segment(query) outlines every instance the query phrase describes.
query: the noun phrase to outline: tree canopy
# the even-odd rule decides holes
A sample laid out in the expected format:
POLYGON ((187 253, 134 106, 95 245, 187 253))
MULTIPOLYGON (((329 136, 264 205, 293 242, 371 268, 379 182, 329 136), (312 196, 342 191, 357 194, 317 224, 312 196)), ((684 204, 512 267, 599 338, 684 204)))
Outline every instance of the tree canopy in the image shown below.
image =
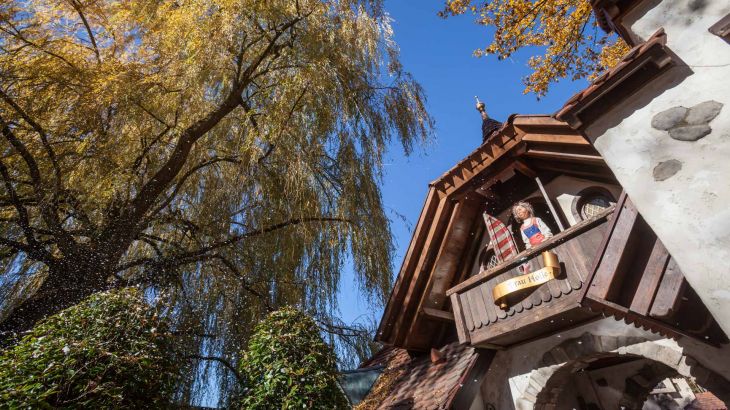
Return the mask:
POLYGON ((349 403, 337 381, 336 360, 331 348, 324 342, 314 321, 304 313, 291 307, 286 307, 271 314, 257 326, 239 365, 240 372, 245 380, 246 387, 240 405, 241 409, 290 409, 299 408, 332 410, 349 408, 349 403))
POLYGON ((494 36, 487 46, 474 52, 475 56, 495 55, 500 59, 507 59, 520 49, 535 47, 545 51, 532 56, 527 63, 532 70, 531 74, 523 79, 526 93, 531 92, 543 97, 548 91, 550 84, 566 77, 573 79, 593 78, 609 67, 614 66, 628 50, 626 43, 616 36, 612 37, 601 31, 593 17, 590 2, 585 0, 446 0, 445 8, 440 14, 444 16, 472 13, 477 17, 477 24, 495 27, 494 36))
POLYGON ((120 408, 167 408, 182 363, 177 359, 166 323, 155 315, 155 310, 145 303, 137 289, 122 289, 114 292, 98 293, 78 304, 42 321, 14 347, 0 353, 0 400, 3 408, 107 409, 120 408))
POLYGON ((184 329, 198 345, 207 337, 211 350, 233 352, 259 317, 278 306, 297 303, 323 317, 331 316, 344 260, 351 260, 361 291, 375 302, 383 300, 391 285, 392 238, 379 189, 384 154, 391 143, 399 143, 407 154, 433 130, 422 89, 400 65, 389 22, 377 0, 213 0, 171 1, 13 0, 0 4, 0 273, 0 333, 26 330, 39 319, 72 305, 98 290, 138 284, 153 290, 178 330, 184 329))

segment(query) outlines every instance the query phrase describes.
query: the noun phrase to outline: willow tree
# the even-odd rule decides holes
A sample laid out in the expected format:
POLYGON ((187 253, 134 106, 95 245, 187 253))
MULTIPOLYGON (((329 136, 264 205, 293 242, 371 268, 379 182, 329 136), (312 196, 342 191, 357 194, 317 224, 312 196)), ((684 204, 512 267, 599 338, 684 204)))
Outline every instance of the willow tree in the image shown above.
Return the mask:
POLYGON ((543 53, 532 56, 527 63, 533 72, 523 80, 525 87, 524 92, 543 96, 547 93, 550 84, 567 77, 574 80, 582 78, 594 78, 607 68, 615 65, 628 50, 626 43, 616 36, 610 36, 602 31, 593 17, 591 3, 586 0, 446 0, 445 8, 439 15, 444 16, 472 13, 477 16, 477 24, 494 27, 494 34, 488 46, 474 51, 475 56, 496 55, 500 60, 508 58, 520 49, 538 47, 543 53))
POLYGON ((243 338, 252 322, 273 305, 292 303, 317 312, 331 313, 344 261, 350 257, 362 292, 373 300, 380 300, 391 285, 391 234, 378 187, 386 146, 397 141, 407 153, 431 133, 431 120, 425 110, 422 89, 401 67, 388 23, 377 1, 339 0, 137 0, 133 1, 75 0, 10 0, 0 4, 0 126, 3 144, 1 155, 0 240, 3 277, 0 300, 6 301, 0 331, 23 331, 43 317, 71 305, 102 289, 139 284, 154 290, 182 325, 200 326, 243 338))

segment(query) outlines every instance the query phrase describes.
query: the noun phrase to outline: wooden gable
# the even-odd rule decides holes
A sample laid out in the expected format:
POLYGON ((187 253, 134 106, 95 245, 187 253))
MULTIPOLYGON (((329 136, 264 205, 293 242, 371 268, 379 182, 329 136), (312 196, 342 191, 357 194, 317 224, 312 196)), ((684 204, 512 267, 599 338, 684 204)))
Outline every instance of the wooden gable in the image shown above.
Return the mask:
POLYGON ((476 256, 478 244, 475 239, 484 233, 480 215, 483 211, 487 193, 482 187, 497 182, 506 171, 516 170, 523 174, 538 173, 559 173, 616 182, 613 175, 592 146, 581 136, 567 125, 548 116, 526 116, 514 115, 483 144, 455 166, 430 185, 426 200, 376 336, 376 340, 386 344, 409 349, 425 351, 434 345, 444 332, 453 329, 453 315, 446 291, 463 280, 467 269, 476 256))
POLYGON ((475 151, 430 185, 429 192, 375 339, 387 345, 414 351, 424 351, 455 340, 475 347, 502 348, 551 334, 607 314, 671 337, 691 336, 706 343, 725 343, 727 339, 689 286, 671 257, 624 194, 615 206, 571 226, 534 248, 467 278, 480 250, 480 239, 484 234, 484 223, 481 216, 487 206, 502 211, 535 189, 529 186, 537 176, 549 180, 559 174, 618 184, 609 169, 592 146, 565 123, 546 116, 512 116, 504 126, 475 151), (524 274, 519 265, 528 264, 534 268, 542 268, 542 251, 557 253, 561 264, 559 276, 531 290, 505 308, 498 307, 491 293, 497 284, 524 274), (695 330, 693 320, 701 323, 695 330))

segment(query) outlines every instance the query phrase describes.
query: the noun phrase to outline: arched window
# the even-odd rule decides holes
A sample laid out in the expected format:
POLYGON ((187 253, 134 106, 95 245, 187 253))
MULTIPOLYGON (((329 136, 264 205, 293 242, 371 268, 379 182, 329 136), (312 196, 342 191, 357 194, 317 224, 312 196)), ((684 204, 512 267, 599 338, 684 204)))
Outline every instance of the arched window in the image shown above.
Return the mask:
POLYGON ((590 219, 596 217, 608 208, 616 203, 616 201, 611 192, 604 188, 603 187, 593 186, 580 191, 574 200, 571 208, 573 215, 578 221, 590 219))

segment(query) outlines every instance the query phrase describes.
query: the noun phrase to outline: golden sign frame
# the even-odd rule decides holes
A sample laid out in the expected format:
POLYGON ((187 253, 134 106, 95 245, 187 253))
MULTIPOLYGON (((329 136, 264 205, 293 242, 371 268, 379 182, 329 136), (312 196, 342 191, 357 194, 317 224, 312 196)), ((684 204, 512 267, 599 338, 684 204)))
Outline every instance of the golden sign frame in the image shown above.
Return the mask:
POLYGON ((497 284, 493 289, 493 297, 494 303, 502 309, 507 309, 509 305, 508 300, 510 296, 525 290, 544 284, 560 275, 561 268, 559 260, 556 254, 550 251, 543 251, 542 256, 545 267, 533 272, 518 276, 497 284))

